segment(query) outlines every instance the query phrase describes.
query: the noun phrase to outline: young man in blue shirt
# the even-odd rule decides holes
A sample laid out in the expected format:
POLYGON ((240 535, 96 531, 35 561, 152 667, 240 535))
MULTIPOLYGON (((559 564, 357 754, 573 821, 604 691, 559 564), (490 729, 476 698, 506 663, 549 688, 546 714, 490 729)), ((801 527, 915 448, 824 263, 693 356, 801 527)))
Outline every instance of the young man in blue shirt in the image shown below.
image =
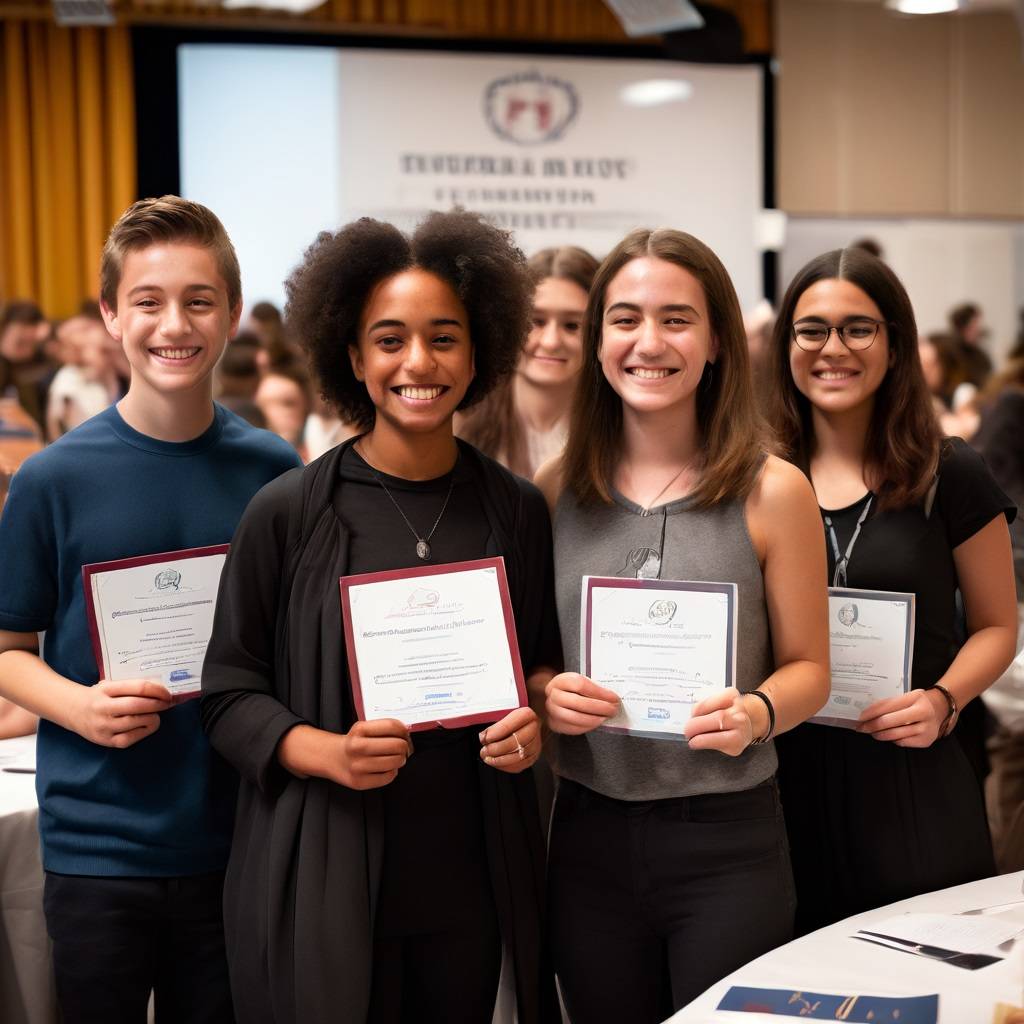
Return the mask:
POLYGON ((0 694, 39 716, 37 784, 45 881, 44 906, 53 948, 58 997, 66 1024, 142 1022, 153 990, 158 1021, 223 1024, 233 1019, 223 942, 220 892, 231 839, 236 779, 210 748, 200 725, 198 700, 172 706, 169 691, 153 680, 101 681, 90 643, 81 568, 85 564, 229 542, 247 502, 265 483, 300 463, 295 452, 276 436, 254 429, 212 401, 212 373, 242 312, 238 260, 221 223, 206 207, 171 196, 134 203, 110 232, 101 264, 101 303, 108 330, 123 346, 133 372, 126 397, 27 461, 13 480, 0 529, 0 694))

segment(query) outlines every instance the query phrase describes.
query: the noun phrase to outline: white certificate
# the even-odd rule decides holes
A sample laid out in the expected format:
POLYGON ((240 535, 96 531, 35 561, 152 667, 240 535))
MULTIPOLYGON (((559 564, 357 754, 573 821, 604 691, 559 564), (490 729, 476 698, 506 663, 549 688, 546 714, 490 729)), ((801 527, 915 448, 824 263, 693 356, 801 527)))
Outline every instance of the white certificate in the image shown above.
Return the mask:
POLYGON ((353 694, 359 719, 397 718, 412 730, 493 722, 527 702, 503 558, 488 559, 344 577, 340 580, 343 620, 353 694))
POLYGON ((179 700, 200 694, 201 669, 212 630, 217 591, 228 548, 227 544, 87 565, 82 570, 87 612, 100 677, 107 680, 152 679, 162 683, 179 700))
POLYGON ((862 711, 876 701, 901 695, 910 690, 915 618, 915 594, 829 587, 829 611, 831 662, 831 689, 827 704, 809 721, 847 728, 854 728, 862 711))
POLYGON ((581 667, 584 674, 621 697, 621 709, 602 728, 661 739, 685 739, 682 730, 695 705, 713 691, 735 684, 737 586, 732 583, 670 581, 587 576, 583 578, 581 618, 581 667))

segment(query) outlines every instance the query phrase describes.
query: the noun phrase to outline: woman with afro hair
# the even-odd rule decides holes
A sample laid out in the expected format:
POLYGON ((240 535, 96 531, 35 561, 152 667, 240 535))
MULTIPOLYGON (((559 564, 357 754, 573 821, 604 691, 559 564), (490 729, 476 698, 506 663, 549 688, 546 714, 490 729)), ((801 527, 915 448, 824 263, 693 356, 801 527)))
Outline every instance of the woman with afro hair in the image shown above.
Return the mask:
POLYGON ((410 238, 391 225, 366 218, 317 238, 288 282, 288 323, 305 345, 325 398, 363 432, 304 468, 285 475, 256 495, 238 528, 224 572, 203 678, 203 719, 213 745, 241 774, 237 821, 225 888, 225 924, 236 1013, 241 1024, 437 1021, 483 1024, 514 1006, 521 1024, 559 1019, 543 944, 543 843, 530 769, 541 751, 540 726, 534 709, 524 706, 489 726, 410 733, 397 720, 357 721, 349 681, 338 589, 339 576, 503 555, 528 690, 537 703, 561 659, 553 601, 550 526, 539 491, 453 436, 452 416, 482 398, 515 366, 528 327, 532 288, 524 260, 507 235, 471 213, 430 214, 410 238))

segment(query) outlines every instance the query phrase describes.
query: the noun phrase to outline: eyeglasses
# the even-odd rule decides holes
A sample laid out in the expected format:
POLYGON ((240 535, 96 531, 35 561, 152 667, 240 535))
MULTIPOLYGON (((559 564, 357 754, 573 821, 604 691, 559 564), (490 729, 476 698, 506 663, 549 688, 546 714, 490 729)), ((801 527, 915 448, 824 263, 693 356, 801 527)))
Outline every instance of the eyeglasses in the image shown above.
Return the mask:
POLYGON ((851 351, 861 351, 871 347, 878 333, 878 329, 885 322, 868 318, 861 318, 839 325, 811 322, 804 322, 793 325, 792 330, 793 339, 801 349, 811 352, 819 351, 824 348, 833 329, 842 343, 851 351))

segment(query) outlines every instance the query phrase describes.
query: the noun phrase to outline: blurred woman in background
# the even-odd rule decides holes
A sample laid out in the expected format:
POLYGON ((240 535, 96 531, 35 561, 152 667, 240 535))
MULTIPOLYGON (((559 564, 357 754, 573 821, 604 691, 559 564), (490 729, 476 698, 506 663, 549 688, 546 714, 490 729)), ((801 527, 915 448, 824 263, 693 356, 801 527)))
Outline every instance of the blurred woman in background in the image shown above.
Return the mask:
POLYGON ((514 375, 459 424, 459 435, 519 475, 531 480, 541 464, 561 452, 567 438, 569 414, 582 362, 581 332, 588 292, 599 262, 585 250, 572 246, 542 249, 527 262, 536 285, 530 331, 514 375))

